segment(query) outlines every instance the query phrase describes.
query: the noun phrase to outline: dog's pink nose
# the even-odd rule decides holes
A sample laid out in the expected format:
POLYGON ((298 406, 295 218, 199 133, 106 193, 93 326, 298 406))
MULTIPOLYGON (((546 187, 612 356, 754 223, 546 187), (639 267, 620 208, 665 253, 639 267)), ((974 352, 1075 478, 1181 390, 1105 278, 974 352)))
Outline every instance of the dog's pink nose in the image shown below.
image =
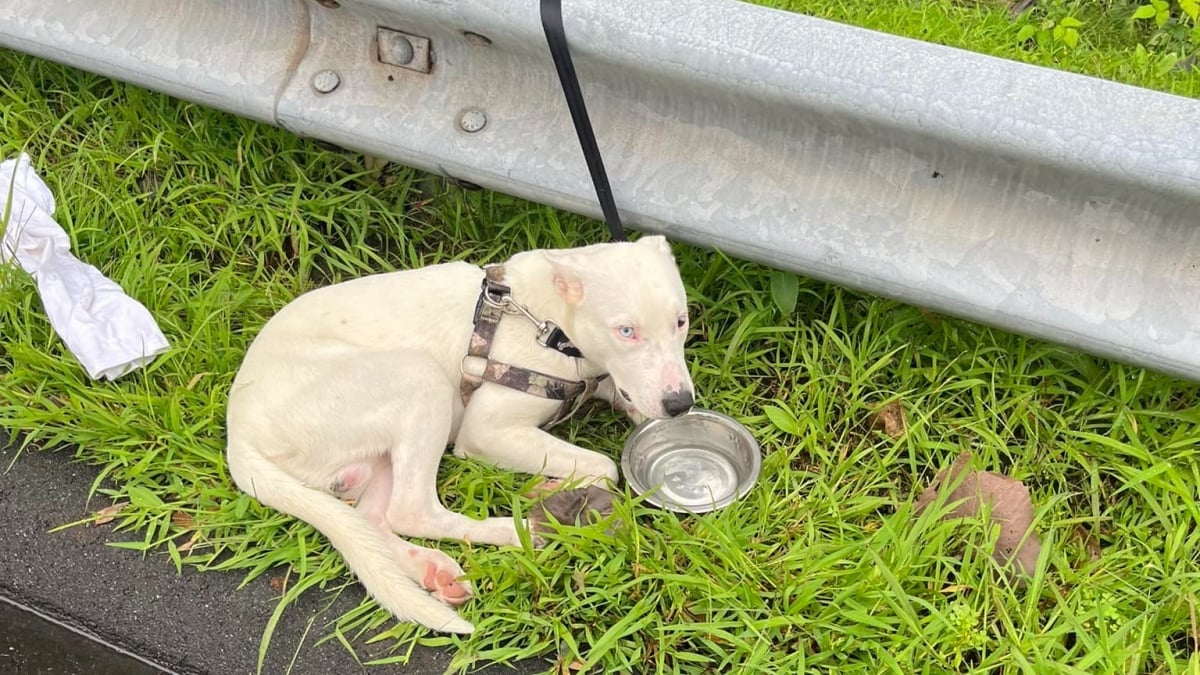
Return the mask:
POLYGON ((662 400, 663 409, 666 414, 671 417, 675 417, 683 414, 689 411, 694 403, 694 397, 691 391, 671 391, 662 400))

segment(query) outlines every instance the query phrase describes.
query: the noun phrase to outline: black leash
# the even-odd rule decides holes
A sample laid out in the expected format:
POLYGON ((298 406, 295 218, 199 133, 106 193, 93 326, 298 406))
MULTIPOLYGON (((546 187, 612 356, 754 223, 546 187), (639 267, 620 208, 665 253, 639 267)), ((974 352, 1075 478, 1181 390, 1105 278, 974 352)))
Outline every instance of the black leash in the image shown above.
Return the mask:
POLYGON ((541 19, 547 41, 597 195, 606 222, 613 239, 622 242, 627 239, 619 216, 578 81, 568 47, 562 17, 561 0, 541 0, 541 19))

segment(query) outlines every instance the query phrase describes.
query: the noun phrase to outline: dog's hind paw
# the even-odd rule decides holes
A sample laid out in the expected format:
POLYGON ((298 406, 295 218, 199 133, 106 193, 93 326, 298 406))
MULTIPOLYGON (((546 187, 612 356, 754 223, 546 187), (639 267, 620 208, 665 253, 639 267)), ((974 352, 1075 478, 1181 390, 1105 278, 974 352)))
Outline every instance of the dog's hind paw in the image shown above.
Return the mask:
POLYGON ((424 558, 425 567, 421 582, 423 587, 434 597, 452 606, 460 606, 472 597, 472 591, 469 583, 460 579, 465 573, 457 563, 441 552, 429 550, 414 551, 416 557, 424 558))

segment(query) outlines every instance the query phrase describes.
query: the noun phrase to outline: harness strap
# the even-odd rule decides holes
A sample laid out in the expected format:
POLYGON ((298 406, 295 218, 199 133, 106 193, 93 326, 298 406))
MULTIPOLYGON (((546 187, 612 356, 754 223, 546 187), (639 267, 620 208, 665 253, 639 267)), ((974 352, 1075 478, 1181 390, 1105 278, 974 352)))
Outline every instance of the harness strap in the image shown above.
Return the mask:
POLYGON ((504 313, 502 298, 508 296, 512 290, 503 281, 503 266, 486 266, 481 292, 476 304, 473 321, 474 327, 467 352, 469 356, 487 359, 489 354, 497 326, 504 313))
MULTIPOLYGON (((480 295, 474 313, 474 327, 461 369, 460 394, 465 407, 474 392, 486 381, 544 398, 564 402, 556 414, 543 428, 548 428, 572 416, 595 390, 602 378, 589 378, 579 381, 566 379, 492 360, 489 356, 496 329, 505 312, 506 302, 511 302, 511 288, 503 282, 504 268, 498 265, 486 266, 480 295), (483 363, 480 372, 468 372, 467 363, 472 360, 483 363)), ((548 323, 541 323, 543 329, 538 339, 542 345, 574 358, 583 356, 561 329, 548 323)))

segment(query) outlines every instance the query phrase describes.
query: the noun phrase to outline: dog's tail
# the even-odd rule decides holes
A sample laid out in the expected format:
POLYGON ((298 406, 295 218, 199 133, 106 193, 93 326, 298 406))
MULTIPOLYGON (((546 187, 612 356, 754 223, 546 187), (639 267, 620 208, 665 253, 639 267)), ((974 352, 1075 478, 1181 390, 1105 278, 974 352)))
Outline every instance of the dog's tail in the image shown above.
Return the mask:
POLYGON ((327 537, 368 592, 379 604, 399 619, 414 621, 441 632, 468 633, 473 632, 473 626, 459 616, 455 610, 434 598, 397 567, 387 536, 371 523, 356 509, 330 494, 306 486, 252 448, 234 446, 232 440, 228 457, 229 471, 240 488, 266 505, 307 522, 327 537))

